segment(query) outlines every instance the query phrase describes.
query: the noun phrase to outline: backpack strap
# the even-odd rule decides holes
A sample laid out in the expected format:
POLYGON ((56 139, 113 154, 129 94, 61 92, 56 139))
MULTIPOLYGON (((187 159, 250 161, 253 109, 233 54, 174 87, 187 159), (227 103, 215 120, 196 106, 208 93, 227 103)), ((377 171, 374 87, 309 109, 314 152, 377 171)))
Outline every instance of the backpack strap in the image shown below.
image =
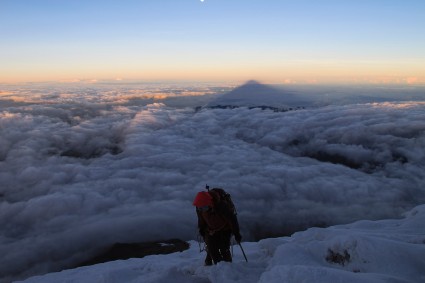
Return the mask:
POLYGON ((220 194, 214 189, 212 189, 208 192, 209 194, 212 198, 214 206, 216 206, 221 200, 220 194))

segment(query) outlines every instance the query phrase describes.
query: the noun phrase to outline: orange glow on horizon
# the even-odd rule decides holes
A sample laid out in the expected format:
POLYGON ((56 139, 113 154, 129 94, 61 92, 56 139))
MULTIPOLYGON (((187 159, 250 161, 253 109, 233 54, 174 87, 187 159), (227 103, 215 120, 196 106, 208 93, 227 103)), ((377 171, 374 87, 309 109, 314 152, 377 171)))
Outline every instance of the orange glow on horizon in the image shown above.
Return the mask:
POLYGON ((295 84, 346 83, 355 84, 363 84, 367 83, 376 84, 425 84, 425 78, 420 67, 413 69, 401 68, 396 70, 388 69, 384 70, 375 65, 368 68, 361 68, 360 64, 345 67, 341 64, 324 63, 320 64, 301 64, 293 63, 282 66, 263 64, 246 64, 246 66, 218 66, 208 65, 204 67, 194 66, 181 67, 175 66, 157 67, 136 67, 125 69, 112 66, 102 66, 106 68, 95 68, 85 71, 73 70, 64 68, 53 70, 12 70, 7 73, 0 73, 0 84, 35 82, 89 83, 94 83, 104 81, 115 81, 124 83, 129 80, 146 81, 184 81, 217 82, 241 82, 252 79, 270 83, 295 84))

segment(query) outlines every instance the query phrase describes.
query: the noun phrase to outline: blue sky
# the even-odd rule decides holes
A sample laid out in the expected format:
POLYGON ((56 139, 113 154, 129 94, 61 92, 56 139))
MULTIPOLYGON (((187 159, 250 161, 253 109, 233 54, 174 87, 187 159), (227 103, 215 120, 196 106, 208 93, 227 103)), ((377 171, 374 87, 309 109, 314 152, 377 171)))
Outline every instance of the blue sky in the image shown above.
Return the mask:
POLYGON ((310 81, 405 80, 412 77, 421 80, 425 73, 425 1, 413 0, 402 1, 384 0, 366 1, 362 0, 352 1, 283 1, 200 0, 124 0, 120 1, 42 0, 0 0, 0 61, 0 82, 87 79, 112 79, 116 78, 150 80, 243 80, 251 78, 280 82, 287 81, 310 81))

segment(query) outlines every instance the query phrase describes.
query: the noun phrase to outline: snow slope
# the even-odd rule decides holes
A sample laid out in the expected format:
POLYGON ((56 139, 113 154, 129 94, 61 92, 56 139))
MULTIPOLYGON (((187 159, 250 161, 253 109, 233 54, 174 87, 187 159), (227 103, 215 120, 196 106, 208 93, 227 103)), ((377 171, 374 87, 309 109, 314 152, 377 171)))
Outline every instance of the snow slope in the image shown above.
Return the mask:
POLYGON ((265 239, 259 242, 248 242, 242 243, 250 262, 245 262, 240 250, 236 245, 234 249, 234 263, 223 263, 210 267, 203 267, 203 253, 199 253, 199 245, 192 240, 190 249, 180 253, 150 256, 144 258, 112 262, 39 276, 33 277, 21 282, 31 283, 88 282, 96 283, 131 282, 218 282, 260 282, 264 283, 283 282, 345 282, 425 282, 425 205, 421 205, 406 213, 403 219, 372 221, 359 221, 351 224, 335 226, 327 228, 311 228, 303 232, 296 233, 290 237, 265 239))

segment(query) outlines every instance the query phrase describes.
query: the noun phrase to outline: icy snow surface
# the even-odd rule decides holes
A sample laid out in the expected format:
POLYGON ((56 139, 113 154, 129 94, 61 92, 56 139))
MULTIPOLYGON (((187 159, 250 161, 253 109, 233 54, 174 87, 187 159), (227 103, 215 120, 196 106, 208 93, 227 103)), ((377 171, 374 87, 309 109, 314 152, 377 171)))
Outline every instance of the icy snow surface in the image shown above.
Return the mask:
POLYGON ((308 282, 360 282, 425 282, 425 205, 421 205, 406 213, 405 219, 372 221, 359 221, 352 224, 335 226, 327 228, 312 228, 289 237, 264 239, 258 242, 248 242, 242 243, 250 262, 245 262, 238 246, 234 246, 234 263, 223 263, 210 267, 202 266, 204 253, 199 253, 198 243, 191 241, 191 248, 184 252, 165 255, 149 256, 144 258, 112 262, 30 278, 21 282, 32 283, 89 282, 93 283, 150 282, 154 283, 163 282, 211 282, 215 283, 232 282, 260 282, 264 283, 283 282, 289 283, 308 282))

